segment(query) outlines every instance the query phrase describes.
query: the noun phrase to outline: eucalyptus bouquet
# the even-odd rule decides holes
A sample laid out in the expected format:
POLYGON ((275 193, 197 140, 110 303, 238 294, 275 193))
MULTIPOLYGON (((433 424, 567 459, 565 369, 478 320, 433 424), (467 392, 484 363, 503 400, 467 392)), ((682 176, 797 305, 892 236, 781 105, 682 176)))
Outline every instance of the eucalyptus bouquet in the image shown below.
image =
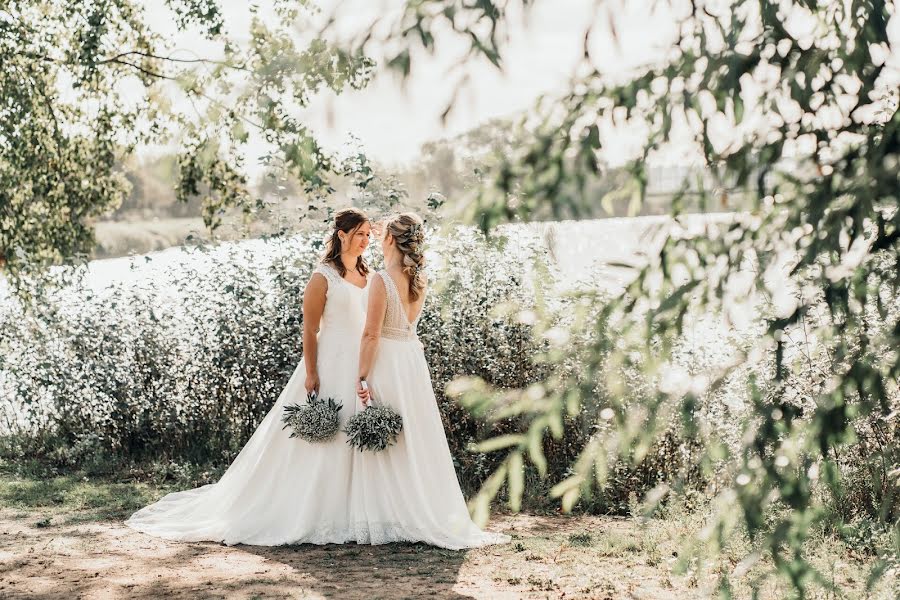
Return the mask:
POLYGON ((339 412, 343 406, 333 399, 319 397, 316 393, 312 393, 305 404, 285 405, 282 420, 284 424, 283 429, 290 427, 292 429, 291 438, 297 437, 311 443, 328 441, 339 431, 339 412))
POLYGON ((348 421, 344 431, 348 437, 348 444, 362 451, 381 451, 394 444, 403 426, 402 418, 391 406, 370 404, 362 411, 351 417, 348 421))

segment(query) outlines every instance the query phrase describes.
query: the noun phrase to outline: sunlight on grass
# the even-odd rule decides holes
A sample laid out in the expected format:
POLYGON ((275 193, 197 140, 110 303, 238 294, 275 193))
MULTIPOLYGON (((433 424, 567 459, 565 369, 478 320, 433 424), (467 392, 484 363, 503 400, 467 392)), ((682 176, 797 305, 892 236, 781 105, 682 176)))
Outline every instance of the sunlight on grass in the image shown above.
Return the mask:
POLYGON ((59 476, 43 480, 31 479, 19 479, 5 475, 0 478, 0 505, 18 509, 50 509, 54 512, 67 513, 81 513, 69 515, 71 520, 87 521, 118 519, 126 517, 132 512, 154 500, 159 494, 159 490, 145 484, 100 482, 75 475, 59 476))

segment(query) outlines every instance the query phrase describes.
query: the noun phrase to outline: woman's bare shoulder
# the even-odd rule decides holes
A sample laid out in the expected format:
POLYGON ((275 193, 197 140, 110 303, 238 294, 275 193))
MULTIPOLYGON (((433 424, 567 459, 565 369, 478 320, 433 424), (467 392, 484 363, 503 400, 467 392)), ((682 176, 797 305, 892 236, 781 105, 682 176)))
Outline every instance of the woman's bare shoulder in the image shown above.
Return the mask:
POLYGON ((306 292, 314 292, 312 293, 328 291, 328 280, 324 273, 315 270, 311 275, 306 287, 306 292))
POLYGON ((373 291, 384 292, 385 290, 386 283, 383 278, 391 276, 384 272, 379 271, 370 276, 370 293, 373 291))

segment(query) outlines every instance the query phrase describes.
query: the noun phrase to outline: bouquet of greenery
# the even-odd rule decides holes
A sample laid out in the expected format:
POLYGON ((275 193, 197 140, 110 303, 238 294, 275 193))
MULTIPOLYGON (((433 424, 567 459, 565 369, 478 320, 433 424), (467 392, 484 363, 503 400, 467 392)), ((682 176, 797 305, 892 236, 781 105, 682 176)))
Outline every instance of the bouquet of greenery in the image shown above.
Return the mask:
POLYGON ((402 417, 389 406, 381 405, 376 406, 370 404, 366 408, 349 419, 344 430, 348 437, 348 443, 360 450, 381 451, 394 444, 403 426, 402 417))
POLYGON ((290 427, 292 429, 291 438, 297 437, 309 442, 323 442, 332 438, 337 432, 339 428, 339 412, 343 406, 331 398, 322 398, 312 392, 305 404, 285 405, 282 419, 284 423, 283 429, 290 427))

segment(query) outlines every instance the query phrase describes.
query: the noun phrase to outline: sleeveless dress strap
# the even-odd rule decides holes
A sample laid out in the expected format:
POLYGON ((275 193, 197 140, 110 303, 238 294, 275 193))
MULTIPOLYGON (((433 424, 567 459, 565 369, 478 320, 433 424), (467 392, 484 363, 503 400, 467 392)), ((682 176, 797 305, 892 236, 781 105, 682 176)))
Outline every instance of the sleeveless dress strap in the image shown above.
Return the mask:
MULTIPOLYGON (((386 289, 386 291, 388 298, 388 312, 391 313, 391 317, 393 317, 399 300, 399 293, 393 280, 386 271, 380 271, 376 274, 381 277, 386 289)), ((394 322, 394 319, 386 316, 386 321, 394 322)))
POLYGON ((314 270, 313 273, 320 273, 325 277, 330 287, 339 284, 342 279, 336 269, 329 265, 324 263, 319 263, 314 270))

